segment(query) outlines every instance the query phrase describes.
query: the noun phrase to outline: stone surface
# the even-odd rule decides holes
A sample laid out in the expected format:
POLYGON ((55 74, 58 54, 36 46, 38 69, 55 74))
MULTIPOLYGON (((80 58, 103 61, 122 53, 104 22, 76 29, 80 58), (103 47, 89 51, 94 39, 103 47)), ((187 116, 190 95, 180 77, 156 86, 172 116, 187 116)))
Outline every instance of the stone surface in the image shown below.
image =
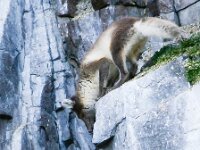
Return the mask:
POLYGON ((75 82, 70 65, 66 60, 62 42, 62 38, 58 26, 57 18, 55 13, 56 3, 48 0, 46 1, 31 1, 27 0, 23 1, 11 1, 0 1, 0 9, 3 11, 0 17, 0 70, 1 74, 0 81, 1 85, 0 96, 0 149, 4 150, 41 149, 65 150, 72 145, 74 145, 74 149, 80 149, 80 145, 74 143, 81 142, 94 148, 94 146, 91 141, 91 136, 87 131, 85 125, 79 120, 76 121, 77 126, 74 125, 74 122, 77 118, 70 119, 71 109, 63 108, 58 109, 54 106, 60 101, 70 97, 75 94, 75 82), (80 139, 75 131, 76 135, 72 135, 72 130, 78 130, 79 128, 83 133, 80 139))
POLYGON ((158 4, 159 2, 158 6, 159 4, 160 13, 170 13, 174 11, 173 0, 159 0, 158 4))
POLYGON ((57 6, 57 15, 61 17, 66 17, 73 18, 75 17, 84 15, 86 12, 86 14, 93 11, 92 5, 90 1, 91 0, 56 0, 57 6))
POLYGON ((198 149, 199 131, 199 121, 200 117, 199 112, 199 103, 198 99, 200 84, 190 88, 189 84, 186 81, 183 74, 184 71, 182 58, 161 67, 151 72, 144 76, 124 84, 123 86, 109 93, 98 101, 96 105, 96 120, 94 128, 93 142, 106 147, 103 149, 113 149, 117 150, 124 149, 128 150, 137 149, 163 149, 161 150, 170 149, 183 149, 190 150, 192 146, 194 150, 198 149), (110 141, 108 143, 104 144, 106 141, 110 141), (188 117, 193 116, 195 117, 188 117))
POLYGON ((136 118, 134 118, 134 121, 130 121, 130 119, 127 119, 118 126, 114 139, 108 147, 108 149, 116 149, 125 148, 118 145, 127 145, 126 149, 133 149, 132 146, 136 149, 173 149, 198 150, 199 141, 200 137, 199 128, 199 118, 200 120, 199 111, 199 104, 198 100, 199 94, 200 84, 198 84, 174 98, 172 98, 170 102, 163 104, 155 111, 147 115, 145 114, 136 118), (131 143, 123 143, 126 139, 133 142, 131 143), (167 143, 164 141, 167 140, 167 143), (133 126, 129 125, 132 124, 133 126), (178 144, 183 143, 185 144, 178 144))
POLYGON ((183 9, 189 6, 194 4, 195 3, 199 1, 200 0, 174 0, 174 5, 177 11, 180 11, 178 10, 183 9))
POLYGON ((173 12, 169 13, 162 13, 160 14, 161 18, 169 20, 177 24, 178 26, 179 24, 179 19, 177 13, 173 12))
POLYGON ((18 3, 16 1, 12 2, 9 0, 4 0, 0 2, 2 14, 0 16, 0 75, 0 82, 1 86, 0 91, 0 143, 0 149, 10 149, 12 144, 13 133, 17 128, 20 124, 21 118, 19 118, 20 108, 19 110, 20 96, 18 95, 20 84, 20 80, 19 82, 20 77, 19 60, 19 55, 23 48, 23 36, 22 32, 23 26, 21 21, 23 10, 24 2, 18 3), (11 15, 13 17, 7 17, 11 15), (9 11, 14 10, 16 11, 9 11))
POLYGON ((98 10, 103 8, 109 5, 110 5, 110 1, 108 0, 91 0, 92 5, 95 10, 98 10))
POLYGON ((85 150, 95 150, 95 148, 94 144, 91 143, 92 138, 91 137, 88 132, 86 127, 83 121, 79 119, 78 120, 75 114, 71 114, 70 117, 70 128, 72 132, 72 136, 74 140, 74 145, 76 145, 76 147, 77 147, 82 150, 82 149, 85 150))
POLYGON ((200 14, 200 1, 191 6, 183 10, 178 13, 180 20, 180 24, 183 25, 187 25, 192 23, 199 22, 200 20, 199 16, 200 14))
POLYGON ((131 6, 146 7, 147 5, 147 1, 145 0, 91 0, 92 5, 95 10, 99 10, 107 6, 112 5, 118 5, 131 6))
POLYGON ((61 17, 74 17, 76 14, 77 9, 76 6, 78 4, 78 0, 65 0, 64 2, 61 0, 57 0, 57 15, 61 17))
POLYGON ((158 0, 148 0, 147 4, 147 8, 149 13, 149 16, 159 16, 160 15, 159 2, 158 0))

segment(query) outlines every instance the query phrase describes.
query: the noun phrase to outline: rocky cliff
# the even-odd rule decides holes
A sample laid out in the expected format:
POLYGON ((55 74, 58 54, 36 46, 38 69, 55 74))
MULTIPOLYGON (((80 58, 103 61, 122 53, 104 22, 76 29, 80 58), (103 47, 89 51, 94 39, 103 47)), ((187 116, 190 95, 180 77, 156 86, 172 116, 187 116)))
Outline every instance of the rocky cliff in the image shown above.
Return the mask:
MULTIPOLYGON (((185 52, 181 53, 179 58, 176 54, 176 60, 164 65, 156 70, 152 70, 144 76, 129 82, 100 99, 96 106, 97 114, 97 119, 94 128, 94 133, 93 138, 88 132, 84 124, 71 109, 70 105, 65 108, 61 106, 63 100, 69 98, 75 94, 77 75, 77 70, 80 61, 91 45, 95 41, 97 37, 111 22, 125 16, 151 16, 159 15, 163 17, 174 21, 180 25, 184 25, 199 21, 200 9, 200 0, 188 0, 159 0, 140 1, 138 0, 98 0, 25 0, 0 0, 0 75, 0 149, 3 150, 33 149, 38 150, 43 149, 54 150, 79 149, 84 150, 91 149, 95 149, 95 144, 103 149, 198 149, 200 137, 199 128, 199 104, 198 100, 199 94, 199 85, 197 81, 194 86, 190 86, 189 81, 194 81, 192 73, 198 78, 199 61, 199 52, 192 53, 196 56, 185 57, 185 52), (189 78, 184 76, 186 70, 192 66, 194 72, 188 72, 189 78), (184 62, 189 59, 189 63, 184 62), (123 94, 118 95, 119 91, 123 94)), ((141 65, 165 44, 159 39, 151 39, 146 48, 149 53, 146 53, 141 61, 141 65)))

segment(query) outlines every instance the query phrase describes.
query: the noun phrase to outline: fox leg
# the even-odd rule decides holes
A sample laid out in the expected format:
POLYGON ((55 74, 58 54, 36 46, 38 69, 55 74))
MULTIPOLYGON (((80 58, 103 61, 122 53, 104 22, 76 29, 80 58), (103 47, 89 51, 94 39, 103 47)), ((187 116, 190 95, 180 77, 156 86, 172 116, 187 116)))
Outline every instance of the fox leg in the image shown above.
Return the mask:
POLYGON ((105 96, 107 85, 108 87, 109 73, 110 63, 106 62, 102 64, 99 70, 99 89, 100 93, 99 95, 101 98, 104 94, 105 96))
POLYGON ((129 74, 127 81, 135 77, 136 74, 138 69, 138 66, 136 62, 131 60, 127 59, 127 66, 129 74))
POLYGON ((121 52, 117 53, 113 53, 113 60, 119 71, 119 80, 117 81, 112 89, 118 88, 120 86, 125 82, 128 77, 128 73, 129 75, 128 70, 126 64, 126 56, 123 52, 122 50, 121 52))

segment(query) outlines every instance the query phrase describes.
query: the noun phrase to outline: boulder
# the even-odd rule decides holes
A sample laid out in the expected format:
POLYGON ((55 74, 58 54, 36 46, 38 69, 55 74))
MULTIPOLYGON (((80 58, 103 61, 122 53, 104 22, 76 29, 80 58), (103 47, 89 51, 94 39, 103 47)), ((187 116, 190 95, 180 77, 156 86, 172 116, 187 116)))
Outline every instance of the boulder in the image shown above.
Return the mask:
POLYGON ((96 105, 96 121, 94 127, 93 142, 105 149, 124 149, 128 150, 139 149, 187 149, 189 150, 191 145, 195 150, 197 147, 199 138, 200 138, 198 129, 200 116, 199 113, 198 91, 200 87, 198 83, 195 87, 191 87, 184 77, 184 62, 182 58, 178 58, 178 59, 144 75, 126 83, 119 88, 109 93, 99 100, 96 105), (196 116, 194 117, 188 117, 190 116, 196 116))
POLYGON ((192 23, 199 22, 200 20, 199 16, 200 14, 200 1, 192 5, 191 6, 184 9, 178 12, 178 14, 180 19, 180 23, 183 27, 183 25, 187 25, 192 23))

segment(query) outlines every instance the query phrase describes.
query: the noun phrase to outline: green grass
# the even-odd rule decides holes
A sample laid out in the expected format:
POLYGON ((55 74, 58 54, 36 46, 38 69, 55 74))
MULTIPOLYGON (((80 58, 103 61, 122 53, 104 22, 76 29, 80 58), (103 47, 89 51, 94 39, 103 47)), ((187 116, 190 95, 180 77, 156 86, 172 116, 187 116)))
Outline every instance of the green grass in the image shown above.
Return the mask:
POLYGON ((195 84, 196 82, 200 81, 200 33, 194 35, 189 39, 183 41, 176 45, 168 45, 163 47, 160 51, 156 52, 149 62, 148 65, 148 67, 143 71, 146 71, 153 67, 161 66, 159 65, 173 60, 182 55, 183 55, 188 58, 187 59, 185 66, 185 75, 187 79, 191 84, 195 84))

